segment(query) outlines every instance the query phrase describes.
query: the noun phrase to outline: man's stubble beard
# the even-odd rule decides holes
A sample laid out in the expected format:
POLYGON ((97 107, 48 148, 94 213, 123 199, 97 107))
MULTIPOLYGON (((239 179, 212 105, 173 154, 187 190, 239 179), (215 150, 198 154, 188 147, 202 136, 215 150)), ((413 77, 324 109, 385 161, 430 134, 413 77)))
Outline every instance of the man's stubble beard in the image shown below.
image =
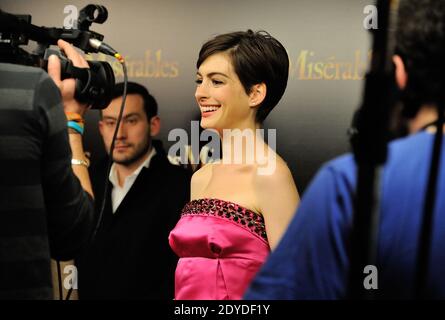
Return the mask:
POLYGON ((128 166, 136 162, 146 155, 147 153, 150 149, 152 145, 151 141, 151 136, 148 136, 146 140, 144 142, 143 146, 132 155, 131 155, 126 159, 118 160, 120 159, 115 159, 115 157, 113 157, 113 161, 118 164, 125 166, 128 166))

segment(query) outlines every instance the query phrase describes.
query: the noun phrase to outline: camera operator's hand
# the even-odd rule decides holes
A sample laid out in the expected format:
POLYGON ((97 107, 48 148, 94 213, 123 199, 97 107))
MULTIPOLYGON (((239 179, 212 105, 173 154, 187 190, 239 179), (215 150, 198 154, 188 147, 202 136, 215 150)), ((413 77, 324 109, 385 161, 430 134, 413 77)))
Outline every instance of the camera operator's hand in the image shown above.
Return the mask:
MULTIPOLYGON (((59 58, 55 55, 49 56, 48 67, 48 73, 61 91, 64 109, 65 112, 70 112, 77 113, 83 116, 89 105, 79 103, 74 97, 75 91, 75 79, 69 79, 61 80, 61 66, 59 58)), ((73 159, 78 160, 83 160, 86 164, 82 141, 82 135, 71 128, 67 128, 69 135, 69 140, 73 159)), ((58 40, 58 45, 66 54, 67 58, 71 60, 74 66, 82 68, 89 68, 88 64, 81 54, 76 51, 70 44, 62 40, 58 40)), ((74 174, 77 176, 84 190, 93 195, 91 184, 87 168, 88 164, 84 165, 72 164, 74 174)))
MULTIPOLYGON (((79 103, 74 97, 76 79, 69 79, 61 80, 61 66, 59 58, 54 55, 50 55, 48 62, 48 73, 60 90, 62 97, 65 112, 73 112, 82 115, 86 112, 88 105, 79 103)), ((89 68, 89 65, 82 55, 72 46, 67 42, 63 40, 58 40, 58 47, 66 53, 67 58, 71 60, 74 66, 82 68, 89 68)))

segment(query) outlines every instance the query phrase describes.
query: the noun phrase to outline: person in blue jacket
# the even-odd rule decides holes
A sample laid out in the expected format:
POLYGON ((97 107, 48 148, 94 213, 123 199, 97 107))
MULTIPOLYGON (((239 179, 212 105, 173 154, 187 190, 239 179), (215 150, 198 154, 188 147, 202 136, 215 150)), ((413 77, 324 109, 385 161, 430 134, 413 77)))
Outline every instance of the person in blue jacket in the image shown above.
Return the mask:
MULTIPOLYGON (((406 137, 393 141, 389 146, 388 158, 383 170, 381 194, 377 265, 378 287, 375 298, 408 299, 413 297, 419 240, 425 195, 430 167, 430 161, 435 129, 434 124, 437 118, 436 104, 441 101, 444 88, 442 71, 445 61, 445 1, 429 0, 405 0, 400 3, 396 55, 392 58, 396 68, 396 82, 402 91, 405 115, 408 119, 408 127, 411 134, 406 137)), ((277 247, 255 278, 245 296, 246 299, 337 299, 348 298, 347 294, 350 259, 349 253, 354 199, 357 179, 356 172, 357 167, 352 154, 339 157, 323 166, 309 186, 302 199, 301 204, 288 229, 277 247)), ((427 298, 445 299, 445 278, 442 273, 445 262, 445 201, 445 151, 445 141, 442 146, 432 232, 431 251, 426 290, 427 298)))

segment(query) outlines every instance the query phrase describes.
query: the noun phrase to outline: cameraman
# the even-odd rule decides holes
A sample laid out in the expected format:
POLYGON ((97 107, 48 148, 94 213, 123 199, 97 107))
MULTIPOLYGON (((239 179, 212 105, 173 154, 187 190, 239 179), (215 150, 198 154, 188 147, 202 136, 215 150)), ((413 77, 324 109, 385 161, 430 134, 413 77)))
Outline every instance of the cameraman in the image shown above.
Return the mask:
MULTIPOLYGON (((52 299, 53 293, 51 277, 50 258, 61 260, 71 260, 87 244, 93 229, 93 210, 92 191, 87 168, 88 164, 83 151, 81 134, 71 128, 67 130, 67 115, 83 117, 87 107, 78 103, 74 98, 75 79, 61 80, 61 70, 59 58, 51 56, 48 62, 48 75, 42 69, 19 65, 0 63, 0 158, 0 259, 0 299, 52 299)), ((88 64, 80 54, 67 42, 59 40, 58 45, 72 62, 74 66, 87 68, 88 64)))

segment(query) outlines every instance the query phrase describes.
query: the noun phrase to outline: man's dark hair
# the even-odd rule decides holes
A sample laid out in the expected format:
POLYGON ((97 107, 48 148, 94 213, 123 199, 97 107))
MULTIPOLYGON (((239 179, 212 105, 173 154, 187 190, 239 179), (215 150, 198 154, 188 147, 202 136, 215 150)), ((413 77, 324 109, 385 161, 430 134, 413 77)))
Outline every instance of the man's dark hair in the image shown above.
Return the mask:
MULTIPOLYGON (((140 95, 143 99, 144 106, 144 110, 147 116, 148 121, 154 116, 158 115, 158 107, 157 103, 155 99, 148 91, 145 87, 137 83, 133 82, 128 82, 127 90, 127 94, 135 94, 140 95)), ((124 87, 124 83, 117 83, 113 91, 113 99, 123 96, 124 87)))
POLYGON ((414 117, 417 113, 422 104, 435 104, 439 103, 442 93, 444 85, 443 76, 444 78, 443 70, 445 58, 445 1, 441 0, 402 0, 400 4, 397 32, 397 42, 396 53, 400 55, 405 65, 408 76, 407 86, 404 91, 404 101, 405 107, 404 114, 410 118, 414 117))
POLYGON ((289 59, 286 51, 282 44, 268 33, 264 31, 253 32, 251 29, 245 32, 236 32, 219 35, 205 43, 200 50, 197 62, 197 69, 209 57, 214 54, 222 52, 227 52, 231 58, 232 64, 247 94, 251 92, 252 86, 256 84, 265 83, 267 88, 266 97, 258 109, 256 116, 256 121, 262 123, 267 116, 280 100, 286 88, 288 79, 289 69, 289 59))

